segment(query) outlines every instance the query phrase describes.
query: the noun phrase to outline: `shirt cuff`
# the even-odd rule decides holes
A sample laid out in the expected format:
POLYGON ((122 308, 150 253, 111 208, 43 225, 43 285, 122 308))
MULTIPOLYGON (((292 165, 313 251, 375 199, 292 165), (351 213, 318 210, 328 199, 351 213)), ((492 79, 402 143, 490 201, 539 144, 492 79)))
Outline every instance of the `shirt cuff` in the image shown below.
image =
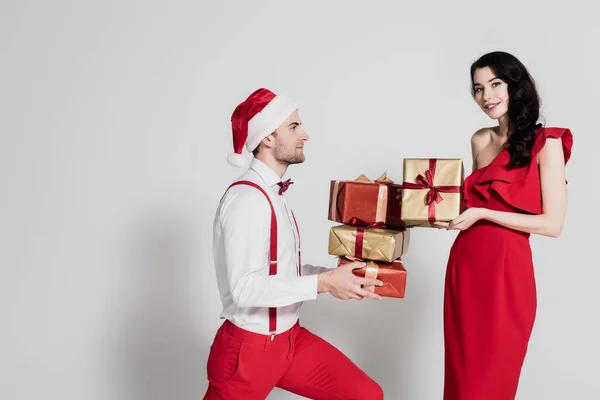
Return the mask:
POLYGON ((314 274, 316 275, 301 276, 298 280, 299 289, 307 296, 305 300, 313 300, 317 298, 318 292, 317 294, 318 284, 318 275, 314 274))

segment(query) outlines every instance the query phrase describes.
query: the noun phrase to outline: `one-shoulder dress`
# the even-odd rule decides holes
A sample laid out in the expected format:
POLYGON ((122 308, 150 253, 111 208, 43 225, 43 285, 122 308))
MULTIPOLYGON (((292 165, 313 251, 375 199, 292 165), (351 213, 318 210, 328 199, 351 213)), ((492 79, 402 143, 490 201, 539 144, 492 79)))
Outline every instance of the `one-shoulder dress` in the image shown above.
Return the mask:
MULTIPOLYGON (((445 281, 444 310, 445 369, 444 400, 513 400, 516 394, 519 378, 536 314, 536 287, 529 238, 530 234, 510 229, 483 219, 458 234, 450 252, 445 281)), ((473 172, 464 182, 464 195, 465 207, 483 207, 494 210, 530 214, 542 214, 540 177, 537 157, 549 137, 562 139, 565 164, 570 158, 573 139, 570 130, 562 128, 540 128, 536 132, 529 165, 516 169, 505 168, 511 156, 506 149, 502 150, 490 164, 473 172)))

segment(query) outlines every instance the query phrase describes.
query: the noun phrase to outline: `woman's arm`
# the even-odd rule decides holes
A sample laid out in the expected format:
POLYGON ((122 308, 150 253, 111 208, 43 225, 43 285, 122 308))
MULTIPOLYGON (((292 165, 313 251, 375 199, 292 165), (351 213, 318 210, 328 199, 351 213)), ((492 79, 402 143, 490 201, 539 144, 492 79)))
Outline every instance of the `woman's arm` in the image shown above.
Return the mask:
POLYGON ((561 140, 557 138, 548 138, 544 147, 539 154, 540 178, 541 176, 542 214, 536 215, 530 215, 517 213, 496 211, 483 208, 469 208, 454 220, 449 223, 435 223, 440 228, 464 230, 480 219, 484 219, 515 230, 553 237, 558 237, 561 233, 566 212, 566 198, 565 163, 561 140))

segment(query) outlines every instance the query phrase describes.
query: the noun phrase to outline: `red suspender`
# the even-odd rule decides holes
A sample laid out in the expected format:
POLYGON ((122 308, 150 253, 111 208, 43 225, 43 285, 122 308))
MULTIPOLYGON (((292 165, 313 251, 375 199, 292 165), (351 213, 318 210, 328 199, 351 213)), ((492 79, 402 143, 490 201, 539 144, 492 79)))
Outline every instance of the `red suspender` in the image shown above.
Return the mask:
MULTIPOLYGON (((229 186, 228 191, 232 186, 243 185, 251 186, 261 191, 267 199, 271 209, 270 236, 270 256, 269 275, 276 275, 277 273, 277 230, 277 222, 275 212, 271 200, 265 191, 256 183, 249 181, 238 181, 229 186)), ((276 332, 277 310, 275 307, 269 307, 269 329, 271 336, 272 340, 276 332)))
POLYGON ((301 260, 300 241, 300 234, 298 226, 297 221, 293 212, 292 210, 291 213, 293 217, 297 232, 298 236, 298 276, 301 276, 301 265, 302 267, 301 260))

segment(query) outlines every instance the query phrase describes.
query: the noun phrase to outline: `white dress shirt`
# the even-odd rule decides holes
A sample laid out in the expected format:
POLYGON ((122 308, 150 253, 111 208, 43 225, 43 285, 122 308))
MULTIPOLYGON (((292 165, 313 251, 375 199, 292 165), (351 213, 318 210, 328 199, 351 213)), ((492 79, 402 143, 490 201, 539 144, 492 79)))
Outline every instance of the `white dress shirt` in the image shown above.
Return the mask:
MULTIPOLYGON (((302 302, 317 298, 317 274, 329 269, 305 264, 301 265, 301 276, 298 275, 299 245, 298 234, 291 211, 285 200, 285 194, 278 195, 279 187, 277 183, 282 180, 275 171, 254 157, 249 168, 238 180, 246 180, 258 184, 268 195, 274 207, 278 228, 278 258, 277 275, 269 276, 270 223, 271 211, 267 199, 258 189, 247 185, 238 185, 229 189, 219 204, 213 225, 213 252, 218 286, 223 307, 221 318, 227 319, 237 326, 256 333, 269 334, 269 307, 277 307, 277 333, 285 331, 292 327, 298 319, 302 302)), ((297 189, 292 185, 289 190, 297 189)))

